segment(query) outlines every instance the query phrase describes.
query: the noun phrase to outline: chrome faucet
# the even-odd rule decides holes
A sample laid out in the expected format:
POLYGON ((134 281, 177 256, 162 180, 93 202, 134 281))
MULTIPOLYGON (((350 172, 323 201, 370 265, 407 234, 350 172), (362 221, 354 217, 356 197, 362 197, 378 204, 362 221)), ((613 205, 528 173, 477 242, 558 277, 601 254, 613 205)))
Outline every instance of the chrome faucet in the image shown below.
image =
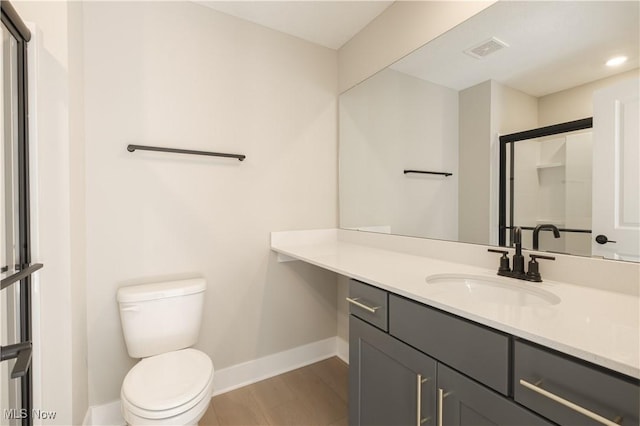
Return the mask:
POLYGON ((560 234, 558 229, 555 225, 549 224, 541 224, 536 226, 533 232, 533 250, 538 250, 539 248, 539 233, 540 231, 545 229, 553 231, 555 239, 556 238, 560 238, 560 234))

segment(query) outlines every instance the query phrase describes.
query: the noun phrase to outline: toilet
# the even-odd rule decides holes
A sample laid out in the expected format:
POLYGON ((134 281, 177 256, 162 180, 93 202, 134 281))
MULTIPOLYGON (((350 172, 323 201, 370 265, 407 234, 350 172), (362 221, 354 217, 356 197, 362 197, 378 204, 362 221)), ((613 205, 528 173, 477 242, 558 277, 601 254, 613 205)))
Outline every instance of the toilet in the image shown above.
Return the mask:
POLYGON ((117 297, 125 343, 130 357, 142 359, 127 373, 121 388, 121 410, 128 425, 195 425, 205 413, 210 403, 214 370, 212 362, 208 355, 190 347, 197 342, 201 322, 206 282, 201 278, 122 287, 118 290, 117 297))

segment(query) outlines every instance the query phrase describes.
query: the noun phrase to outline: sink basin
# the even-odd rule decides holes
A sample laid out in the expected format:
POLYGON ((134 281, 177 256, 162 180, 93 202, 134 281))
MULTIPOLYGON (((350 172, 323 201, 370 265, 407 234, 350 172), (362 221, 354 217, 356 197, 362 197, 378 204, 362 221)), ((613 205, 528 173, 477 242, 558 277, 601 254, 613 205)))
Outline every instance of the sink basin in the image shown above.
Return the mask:
POLYGON ((558 296, 552 293, 527 282, 507 278, 465 274, 439 274, 426 277, 427 284, 443 292, 454 296, 458 299, 463 298, 478 302, 514 306, 546 306, 558 304, 561 300, 558 296))

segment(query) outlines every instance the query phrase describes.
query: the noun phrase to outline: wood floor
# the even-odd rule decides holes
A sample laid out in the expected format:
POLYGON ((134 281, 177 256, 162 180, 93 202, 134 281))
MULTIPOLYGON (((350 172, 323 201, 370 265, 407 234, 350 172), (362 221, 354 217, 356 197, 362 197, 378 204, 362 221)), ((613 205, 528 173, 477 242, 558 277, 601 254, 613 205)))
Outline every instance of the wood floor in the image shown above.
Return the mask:
POLYGON ((347 425, 348 366, 336 356, 323 361, 214 397, 206 414, 199 422, 199 426, 219 426, 236 425, 240 426, 261 425, 326 425, 347 425))

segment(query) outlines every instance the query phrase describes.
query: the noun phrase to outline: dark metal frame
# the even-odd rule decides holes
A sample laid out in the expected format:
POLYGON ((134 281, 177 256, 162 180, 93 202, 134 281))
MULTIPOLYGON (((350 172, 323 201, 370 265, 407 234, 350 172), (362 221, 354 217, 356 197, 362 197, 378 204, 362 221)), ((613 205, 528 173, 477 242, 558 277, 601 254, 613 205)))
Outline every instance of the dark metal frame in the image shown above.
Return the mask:
MULTIPOLYGON (((507 144, 511 144, 519 141, 526 140, 587 129, 593 127, 593 117, 582 119, 505 135, 500 136, 500 166, 499 199, 499 231, 498 241, 500 246, 506 246, 506 238, 507 230, 513 229, 514 177, 514 150, 510 148, 510 170, 509 179, 510 201, 509 205, 510 219, 510 226, 506 225, 507 213, 507 205, 506 201, 507 189, 507 172, 506 168, 507 152, 507 144)), ((570 232, 591 233, 591 230, 569 229, 559 229, 560 232, 570 232)), ((524 230, 535 229, 531 227, 520 227, 524 230)))
POLYGON ((8 359, 17 358, 12 377, 20 377, 21 383, 21 396, 22 408, 27 416, 21 420, 24 426, 32 426, 32 373, 29 367, 31 356, 32 326, 31 315, 31 274, 42 267, 42 264, 31 265, 30 195, 29 182, 29 145, 28 120, 27 44, 31 37, 31 33, 11 4, 5 0, 1 0, 0 5, 2 23, 17 41, 18 129, 18 221, 19 247, 19 264, 15 266, 19 271, 15 274, 2 280, 2 289, 17 282, 20 287, 20 342, 0 349, 1 359, 8 359))

